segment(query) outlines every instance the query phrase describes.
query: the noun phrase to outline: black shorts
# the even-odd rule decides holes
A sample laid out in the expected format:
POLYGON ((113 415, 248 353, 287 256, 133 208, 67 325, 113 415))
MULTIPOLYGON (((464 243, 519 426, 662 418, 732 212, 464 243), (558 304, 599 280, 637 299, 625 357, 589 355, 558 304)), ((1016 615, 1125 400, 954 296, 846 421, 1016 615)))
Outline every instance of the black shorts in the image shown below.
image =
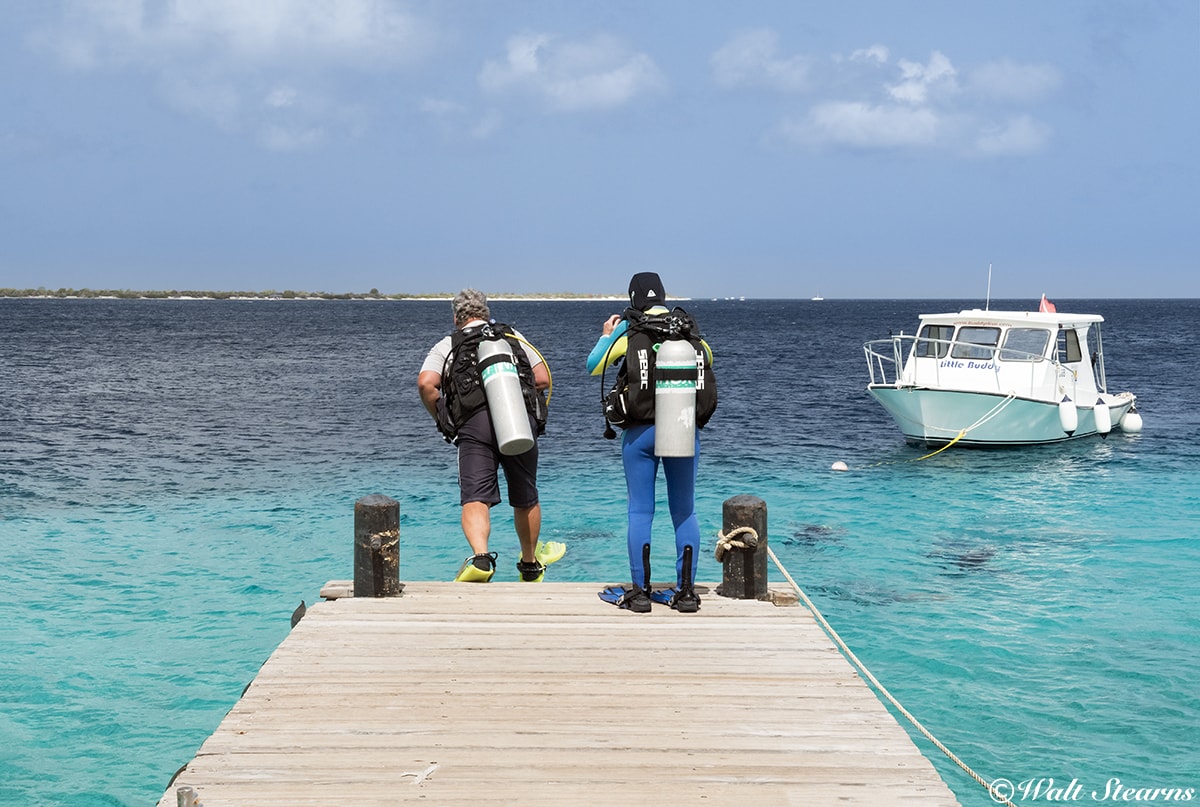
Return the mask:
POLYGON ((507 484, 508 501, 511 507, 525 509, 538 504, 538 493, 536 484, 538 449, 536 441, 530 450, 520 455, 510 456, 501 454, 496 441, 488 412, 484 409, 472 416, 459 431, 457 441, 460 494, 460 504, 479 502, 492 506, 501 502, 497 469, 502 466, 507 484))

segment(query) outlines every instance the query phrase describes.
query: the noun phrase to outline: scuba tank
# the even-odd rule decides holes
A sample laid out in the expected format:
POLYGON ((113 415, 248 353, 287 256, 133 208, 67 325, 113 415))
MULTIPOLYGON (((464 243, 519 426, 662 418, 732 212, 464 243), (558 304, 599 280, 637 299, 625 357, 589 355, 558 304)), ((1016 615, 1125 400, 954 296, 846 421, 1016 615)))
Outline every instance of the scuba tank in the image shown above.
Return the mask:
POLYGON ((523 395, 517 366, 511 347, 505 338, 494 339, 484 339, 478 344, 477 359, 494 433, 501 453, 507 455, 518 455, 529 451, 535 444, 523 395))
POLYGON ((696 351, 688 341, 681 339, 667 339, 660 344, 655 361, 655 394, 654 399, 655 455, 661 457, 690 457, 695 455, 697 359, 696 351))

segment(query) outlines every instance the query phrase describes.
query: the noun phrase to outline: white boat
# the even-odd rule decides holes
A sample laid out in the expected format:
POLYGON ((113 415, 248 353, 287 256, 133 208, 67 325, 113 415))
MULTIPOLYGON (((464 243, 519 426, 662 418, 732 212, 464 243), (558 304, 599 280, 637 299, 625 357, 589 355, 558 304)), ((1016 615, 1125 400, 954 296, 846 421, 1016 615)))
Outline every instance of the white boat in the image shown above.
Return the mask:
POLYGON ((1136 409, 1136 396, 1129 392, 1112 394, 1107 391, 1100 328, 1103 319, 1101 315, 1059 313, 1051 309, 1033 312, 970 310, 952 313, 920 315, 919 333, 871 341, 864 345, 870 376, 867 391, 890 413, 908 442, 933 446, 953 444, 982 447, 1027 445, 1058 442, 1098 434, 1105 436, 1115 427, 1133 434, 1141 430, 1141 418, 1136 409))

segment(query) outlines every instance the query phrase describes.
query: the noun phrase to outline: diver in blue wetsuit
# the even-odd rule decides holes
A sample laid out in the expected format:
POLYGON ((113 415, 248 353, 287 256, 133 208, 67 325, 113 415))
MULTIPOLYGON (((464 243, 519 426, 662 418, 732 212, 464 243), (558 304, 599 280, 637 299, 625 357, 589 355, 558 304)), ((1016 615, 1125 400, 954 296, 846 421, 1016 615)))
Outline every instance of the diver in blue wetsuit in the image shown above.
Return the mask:
MULTIPOLYGON (((623 588, 602 592, 602 598, 635 612, 648 612, 651 608, 649 562, 651 531, 655 507, 655 486, 658 467, 661 461, 666 479, 669 508, 675 532, 677 588, 661 599, 680 612, 696 612, 701 604, 693 588, 699 553, 699 528, 694 506, 699 450, 699 437, 697 432, 694 457, 659 457, 655 455, 655 427, 652 420, 625 424, 622 441, 622 457, 628 493, 628 547, 632 585, 628 590, 623 588)), ((588 372, 599 376, 606 367, 618 364, 626 356, 629 340, 629 318, 615 314, 603 323, 601 336, 587 359, 588 372)), ((663 285, 656 272, 635 273, 629 284, 630 309, 647 314, 668 313, 663 285)), ((705 343, 704 348, 711 364, 711 352, 705 343)), ((654 599, 660 600, 656 591, 654 599)))

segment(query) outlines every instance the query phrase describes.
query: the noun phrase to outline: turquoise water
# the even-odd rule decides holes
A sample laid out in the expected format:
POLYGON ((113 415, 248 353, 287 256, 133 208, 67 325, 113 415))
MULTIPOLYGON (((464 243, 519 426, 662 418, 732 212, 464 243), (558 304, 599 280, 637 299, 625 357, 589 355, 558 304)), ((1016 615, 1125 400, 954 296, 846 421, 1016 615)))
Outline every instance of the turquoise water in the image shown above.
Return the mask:
MULTIPOLYGON (((365 493, 385 493, 401 501, 401 578, 449 579, 467 551, 457 526, 454 460, 415 397, 415 371, 425 350, 450 323, 444 303, 174 303, 162 301, 0 301, 0 355, 14 382, 0 405, 0 676, 0 803, 30 805, 151 804, 217 724, 288 630, 288 618, 299 600, 315 601, 324 581, 351 577, 353 501, 365 493)), ((886 414, 866 397, 861 342, 912 326, 918 313, 959 307, 951 301, 716 302, 689 303, 716 348, 722 405, 704 437, 698 510, 704 536, 716 535, 725 498, 749 492, 768 502, 770 543, 793 575, 873 673, 938 737, 986 779, 1080 781, 1089 795, 1114 777, 1133 787, 1200 787, 1200 623, 1196 582, 1200 577, 1200 427, 1183 369, 1197 366, 1197 348, 1179 336, 1196 322, 1196 301, 1102 301, 1069 307, 1105 314, 1110 387, 1139 394, 1146 433, 1021 451, 948 451, 917 461, 925 452, 904 446, 886 414), (848 474, 829 470, 838 459, 851 465, 848 474)), ((618 580, 625 574, 622 483, 616 444, 601 439, 597 385, 581 369, 608 303, 497 303, 495 314, 519 326, 546 354, 556 378, 541 470, 546 537, 568 541, 570 554, 551 571, 557 580, 618 580)), ((915 738, 965 806, 992 804, 986 793, 923 739, 915 738)), ((501 575, 515 580, 515 540, 499 507, 492 547, 501 553, 501 575)), ((656 523, 654 565, 672 564, 668 530, 656 523)), ((720 568, 706 552, 699 577, 719 580, 720 568)))

